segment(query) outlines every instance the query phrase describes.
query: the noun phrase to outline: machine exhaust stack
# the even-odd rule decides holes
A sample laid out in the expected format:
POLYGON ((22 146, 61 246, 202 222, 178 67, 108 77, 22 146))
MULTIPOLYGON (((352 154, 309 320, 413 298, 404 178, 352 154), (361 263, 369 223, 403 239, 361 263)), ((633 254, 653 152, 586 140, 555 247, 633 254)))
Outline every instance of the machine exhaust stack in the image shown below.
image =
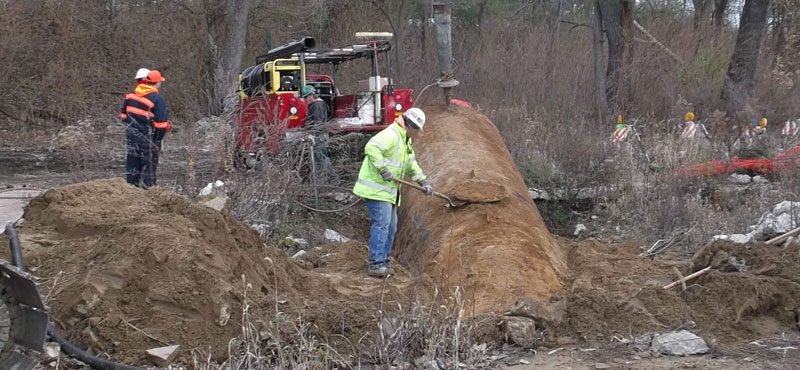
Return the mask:
POLYGON ((451 0, 434 0, 432 2, 436 32, 438 56, 441 72, 441 77, 437 84, 444 89, 443 90, 446 104, 450 104, 452 96, 452 88, 460 83, 453 77, 453 64, 451 34, 451 0))

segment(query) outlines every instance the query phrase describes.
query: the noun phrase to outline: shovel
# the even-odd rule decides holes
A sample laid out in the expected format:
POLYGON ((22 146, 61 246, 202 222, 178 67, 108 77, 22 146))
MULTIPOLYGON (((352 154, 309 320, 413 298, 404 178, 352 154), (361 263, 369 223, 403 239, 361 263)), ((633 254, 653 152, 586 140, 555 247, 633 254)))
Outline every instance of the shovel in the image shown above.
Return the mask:
MULTIPOLYGON (((468 202, 458 200, 454 200, 447 196, 441 193, 433 191, 433 195, 443 199, 448 202, 447 208, 456 208, 461 207, 467 204, 468 202)), ((393 180, 397 182, 408 186, 421 191, 425 192, 424 188, 414 183, 399 179, 395 178, 393 180)))

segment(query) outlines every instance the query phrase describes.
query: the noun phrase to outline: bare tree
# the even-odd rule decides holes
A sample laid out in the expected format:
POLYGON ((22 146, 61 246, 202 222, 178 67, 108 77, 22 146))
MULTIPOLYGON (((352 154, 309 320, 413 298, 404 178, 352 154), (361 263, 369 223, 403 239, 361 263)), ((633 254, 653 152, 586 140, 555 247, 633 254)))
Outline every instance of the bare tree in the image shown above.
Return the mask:
POLYGON ((776 65, 780 57, 783 53, 786 45, 786 30, 790 21, 788 20, 786 8, 780 2, 776 3, 773 3, 772 12, 772 22, 771 28, 772 30, 773 48, 772 66, 776 65))
POLYGON ((748 102, 753 90, 761 40, 766 24, 769 0, 746 0, 741 17, 735 47, 727 73, 722 95, 724 100, 732 107, 740 107, 748 102))
POLYGON ((713 21, 714 25, 720 27, 724 24, 725 14, 727 10, 728 6, 729 0, 715 0, 715 5, 712 17, 713 17, 713 21))
POLYGON ((604 53, 603 46, 604 41, 600 5, 598 0, 594 4, 592 29, 593 61, 594 76, 593 83, 593 92, 595 109, 595 113, 599 122, 602 123, 607 113, 608 107, 608 103, 606 99, 606 81, 603 72, 604 53))
POLYGON ((693 25, 696 30, 705 19, 712 3, 712 0, 692 0, 694 11, 693 25))
POLYGON ((231 95, 236 89, 236 81, 241 66, 245 48, 245 38, 247 34, 247 19, 250 9, 250 0, 221 0, 219 1, 209 1, 205 2, 206 21, 209 32, 208 41, 211 45, 208 64, 211 72, 210 81, 210 95, 209 113, 217 115, 221 113, 225 107, 225 98, 231 95), (218 27, 224 15, 224 24, 220 43, 215 40, 214 29, 218 27))
POLYGON ((633 19, 632 14, 633 4, 633 0, 604 0, 606 1, 597 0, 595 8, 596 16, 599 15, 602 28, 606 36, 608 43, 608 59, 605 80, 605 92, 607 101, 613 105, 617 105, 617 100, 622 82, 622 77, 624 61, 626 50, 630 51, 632 38, 632 29, 633 19))
POLYGON ((558 44, 559 34, 559 21, 560 21, 563 4, 563 0, 543 0, 545 3, 545 11, 547 18, 547 26, 550 34, 549 41, 548 50, 550 53, 554 52, 558 44))

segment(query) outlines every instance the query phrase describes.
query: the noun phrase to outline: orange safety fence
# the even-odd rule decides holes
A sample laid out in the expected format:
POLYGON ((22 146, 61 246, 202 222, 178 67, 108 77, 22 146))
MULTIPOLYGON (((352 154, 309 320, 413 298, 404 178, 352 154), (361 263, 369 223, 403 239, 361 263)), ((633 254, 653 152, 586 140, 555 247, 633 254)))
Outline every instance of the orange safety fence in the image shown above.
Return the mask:
POLYGON ((734 157, 730 162, 721 160, 700 163, 687 166, 677 169, 676 174, 680 176, 710 176, 731 173, 740 170, 745 170, 765 174, 783 173, 796 171, 800 165, 800 144, 790 149, 778 153, 770 159, 764 158, 746 159, 734 157))

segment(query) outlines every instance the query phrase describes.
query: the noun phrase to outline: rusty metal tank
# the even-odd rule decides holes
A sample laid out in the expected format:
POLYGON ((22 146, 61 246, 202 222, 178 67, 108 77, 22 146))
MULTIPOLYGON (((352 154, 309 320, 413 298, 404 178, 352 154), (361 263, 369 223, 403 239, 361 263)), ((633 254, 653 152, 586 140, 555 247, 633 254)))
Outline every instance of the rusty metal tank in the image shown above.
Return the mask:
POLYGON ((470 107, 450 105, 426 107, 427 123, 414 142, 418 162, 437 191, 472 203, 460 208, 447 208, 445 200, 427 196, 407 186, 402 189, 403 201, 399 210, 399 229, 394 250, 399 261, 413 271, 432 278, 441 289, 453 292, 458 287, 470 311, 475 314, 503 311, 519 299, 534 300, 546 304, 562 290, 559 277, 567 271, 563 253, 545 226, 523 180, 494 124, 485 116, 470 107))

